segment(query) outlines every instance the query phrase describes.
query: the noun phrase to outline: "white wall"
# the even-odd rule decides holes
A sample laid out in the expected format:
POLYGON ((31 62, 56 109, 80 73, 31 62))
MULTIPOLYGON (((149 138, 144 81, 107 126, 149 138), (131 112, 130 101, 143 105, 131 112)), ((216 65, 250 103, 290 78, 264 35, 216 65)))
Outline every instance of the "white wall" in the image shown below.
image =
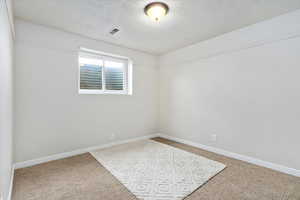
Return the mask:
POLYGON ((291 168, 300 169, 300 161, 299 157, 300 149, 300 77, 300 10, 229 33, 213 39, 190 46, 160 57, 160 132, 169 135, 233 152, 286 166, 291 168), (217 141, 213 143, 210 139, 212 134, 217 134, 217 141))
MULTIPOLYGON (((11 16, 8 11, 7 7, 4 0, 0 0, 0 199, 2 194, 4 199, 8 199, 11 176, 12 164, 13 161, 12 156, 12 137, 13 133, 12 130, 13 116, 12 112, 13 98, 12 99, 13 93, 12 75, 13 67, 13 39, 11 25, 12 25, 9 16, 11 16)), ((10 3, 9 1, 6 2, 10 3)))
POLYGON ((120 140, 157 133, 158 129, 158 74, 157 57, 140 52, 85 38, 80 36, 46 27, 32 24, 28 22, 16 20, 16 70, 15 74, 16 94, 16 109, 15 160, 18 162, 92 146, 111 142, 111 133, 116 133, 116 140, 120 140), (80 46, 96 50, 129 57, 133 60, 133 95, 79 95, 77 86, 78 68, 78 50, 80 46))

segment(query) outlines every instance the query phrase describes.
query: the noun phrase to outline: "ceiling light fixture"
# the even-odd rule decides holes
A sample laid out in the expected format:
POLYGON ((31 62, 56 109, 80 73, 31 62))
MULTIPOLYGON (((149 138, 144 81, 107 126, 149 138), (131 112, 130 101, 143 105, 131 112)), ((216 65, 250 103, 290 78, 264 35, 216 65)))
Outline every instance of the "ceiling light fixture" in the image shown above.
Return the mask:
POLYGON ((144 13, 152 19, 156 21, 158 21, 164 16, 168 13, 169 9, 168 5, 162 2, 153 2, 149 4, 144 8, 144 13))

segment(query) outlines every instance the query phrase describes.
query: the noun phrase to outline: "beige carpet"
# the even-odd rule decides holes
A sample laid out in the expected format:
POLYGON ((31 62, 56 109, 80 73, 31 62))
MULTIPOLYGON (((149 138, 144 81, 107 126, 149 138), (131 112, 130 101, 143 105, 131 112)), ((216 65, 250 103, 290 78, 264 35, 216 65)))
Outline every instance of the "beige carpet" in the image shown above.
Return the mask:
POLYGON ((148 200, 181 200, 187 196, 225 168, 225 164, 210 160, 201 156, 184 151, 174 147, 150 140, 141 140, 143 141, 133 142, 91 152, 92 155, 126 187, 139 199, 148 200))
MULTIPOLYGON (((137 198, 130 192, 100 164, 89 153, 46 163, 23 169, 19 169, 15 171, 13 194, 13 200, 136 200, 137 198)), ((205 157, 225 164, 227 168, 213 178, 186 198, 186 200, 300 200, 300 178, 292 176, 230 158, 193 147, 157 137, 155 140, 205 157)))

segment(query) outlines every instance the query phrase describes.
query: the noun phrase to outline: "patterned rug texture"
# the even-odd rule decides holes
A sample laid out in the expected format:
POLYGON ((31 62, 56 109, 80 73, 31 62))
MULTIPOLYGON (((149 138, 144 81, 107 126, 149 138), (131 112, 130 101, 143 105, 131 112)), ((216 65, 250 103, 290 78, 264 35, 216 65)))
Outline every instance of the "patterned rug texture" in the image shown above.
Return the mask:
POLYGON ((146 200, 179 200, 183 199, 220 172, 226 167, 224 164, 181 150, 152 140, 144 140, 140 141, 134 142, 115 146, 90 152, 95 158, 99 162, 131 192, 139 199, 146 200))

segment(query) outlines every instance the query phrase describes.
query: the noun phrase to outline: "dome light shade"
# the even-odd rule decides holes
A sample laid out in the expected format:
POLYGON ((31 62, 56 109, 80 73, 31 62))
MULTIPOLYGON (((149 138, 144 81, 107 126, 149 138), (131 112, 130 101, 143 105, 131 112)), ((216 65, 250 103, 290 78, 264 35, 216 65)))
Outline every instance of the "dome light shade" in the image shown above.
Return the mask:
POLYGON ((152 19, 156 21, 158 21, 164 16, 168 13, 169 9, 168 5, 162 2, 153 2, 149 4, 144 8, 144 10, 145 14, 149 16, 152 19))

